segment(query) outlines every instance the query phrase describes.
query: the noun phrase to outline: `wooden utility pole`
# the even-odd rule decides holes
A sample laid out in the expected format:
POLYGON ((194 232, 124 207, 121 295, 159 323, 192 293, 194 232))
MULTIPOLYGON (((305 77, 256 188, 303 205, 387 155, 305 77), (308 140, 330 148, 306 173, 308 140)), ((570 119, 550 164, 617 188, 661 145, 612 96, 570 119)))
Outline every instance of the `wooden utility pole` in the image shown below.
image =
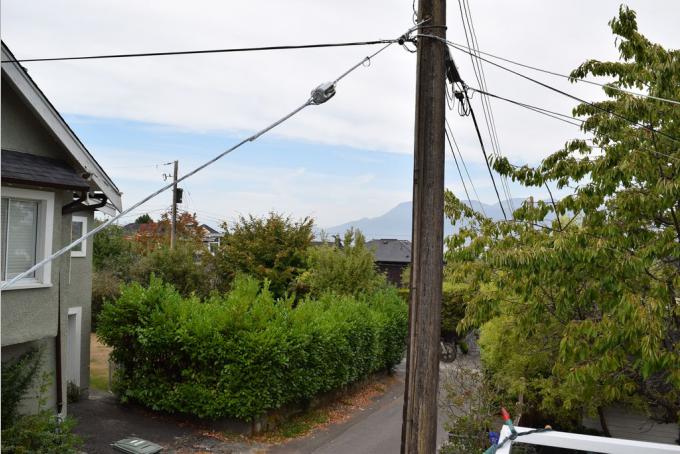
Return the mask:
MULTIPOLYGON (((437 409, 443 258, 445 123, 445 67, 446 45, 438 40, 420 36, 417 46, 416 115, 415 119, 412 248, 411 282, 409 305, 409 341, 407 355, 401 454, 432 454, 436 453, 437 409)), ((419 0, 418 18, 427 34, 446 38, 446 0, 419 0)))
POLYGON ((172 207, 171 229, 170 236, 170 245, 171 249, 174 249, 176 240, 177 204, 177 189, 178 167, 178 162, 176 159, 173 164, 174 165, 173 176, 173 184, 172 207))

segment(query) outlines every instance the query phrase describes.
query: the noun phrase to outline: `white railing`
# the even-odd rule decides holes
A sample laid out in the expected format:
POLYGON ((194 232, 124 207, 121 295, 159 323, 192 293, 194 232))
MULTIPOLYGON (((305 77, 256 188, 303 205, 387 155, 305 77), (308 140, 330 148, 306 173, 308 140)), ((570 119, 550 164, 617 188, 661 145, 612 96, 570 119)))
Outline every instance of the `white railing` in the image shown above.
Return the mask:
MULTIPOLYGON (((550 430, 552 431, 538 432, 517 437, 513 442, 533 445, 563 448, 588 452, 619 454, 680 454, 680 446, 604 437, 585 435, 550 430)), ((511 454, 513 441, 509 440, 504 445, 497 449, 496 454, 511 454)), ((500 434, 499 440, 503 440, 511 435, 510 428, 504 424, 500 434)), ((530 428, 515 426, 515 430, 519 433, 534 430, 530 428)))

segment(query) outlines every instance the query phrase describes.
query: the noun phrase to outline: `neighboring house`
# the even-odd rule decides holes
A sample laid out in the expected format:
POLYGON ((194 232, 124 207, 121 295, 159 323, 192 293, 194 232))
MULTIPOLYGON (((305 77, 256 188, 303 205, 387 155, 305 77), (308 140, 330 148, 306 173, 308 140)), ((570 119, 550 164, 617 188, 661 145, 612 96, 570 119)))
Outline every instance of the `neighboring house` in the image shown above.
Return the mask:
MULTIPOLYGON (((110 214, 121 211, 121 193, 24 69, 18 63, 3 63, 1 93, 1 192, 2 252, 0 268, 3 282, 19 274, 93 228, 95 209, 110 214)), ((89 387, 89 360, 92 277, 92 241, 88 240, 2 292, 1 315, 2 361, 12 359, 32 348, 39 348, 42 353, 42 370, 49 379, 45 404, 61 413, 66 413, 67 382, 71 382, 87 394, 89 387)), ((33 412, 38 409, 37 385, 23 403, 24 411, 33 412)), ((2 61, 15 59, 3 42, 2 61)))
POLYGON ((366 242, 366 247, 374 252, 375 262, 379 270, 387 275, 388 281, 399 287, 402 285, 401 277, 404 269, 411 264, 411 241, 392 239, 377 239, 366 242))
POLYGON ((214 255, 216 251, 219 246, 220 246, 222 237, 224 236, 224 233, 216 230, 206 224, 203 224, 200 226, 203 230, 203 243, 209 250, 214 255))

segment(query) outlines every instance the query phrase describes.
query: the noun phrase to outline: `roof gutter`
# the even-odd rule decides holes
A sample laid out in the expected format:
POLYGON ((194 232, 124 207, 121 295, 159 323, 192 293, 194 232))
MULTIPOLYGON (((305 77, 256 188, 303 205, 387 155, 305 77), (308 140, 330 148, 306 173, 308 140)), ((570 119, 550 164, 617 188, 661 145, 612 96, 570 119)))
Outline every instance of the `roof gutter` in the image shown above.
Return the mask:
POLYGON ((88 199, 88 191, 82 191, 78 198, 62 207, 62 215, 64 215, 76 212, 93 212, 98 209, 105 206, 108 201, 106 194, 93 194, 89 195, 89 198, 99 200, 99 202, 92 204, 87 204, 83 203, 88 199))

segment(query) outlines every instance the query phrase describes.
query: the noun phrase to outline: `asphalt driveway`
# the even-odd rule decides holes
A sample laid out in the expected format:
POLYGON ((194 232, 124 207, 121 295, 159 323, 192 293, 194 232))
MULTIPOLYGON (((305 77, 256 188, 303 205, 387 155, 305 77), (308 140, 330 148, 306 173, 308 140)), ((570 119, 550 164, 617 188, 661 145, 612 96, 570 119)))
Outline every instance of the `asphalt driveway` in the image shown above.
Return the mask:
MULTIPOLYGON (((314 431, 306 436, 281 445, 269 445, 236 441, 226 441, 221 437, 213 437, 209 431, 192 421, 154 413, 134 405, 122 405, 109 393, 93 392, 89 399, 69 405, 69 414, 79 420, 75 432, 84 439, 83 451, 90 454, 114 454, 111 443, 121 439, 133 436, 151 441, 164 447, 164 453, 173 454, 196 453, 216 453, 229 454, 244 453, 301 454, 392 454, 400 451, 405 364, 401 363, 395 373, 395 379, 386 391, 364 408, 354 413, 349 419, 314 431)), ((437 438, 439 446, 446 440, 446 433, 443 428, 445 413, 440 411, 437 438)))

